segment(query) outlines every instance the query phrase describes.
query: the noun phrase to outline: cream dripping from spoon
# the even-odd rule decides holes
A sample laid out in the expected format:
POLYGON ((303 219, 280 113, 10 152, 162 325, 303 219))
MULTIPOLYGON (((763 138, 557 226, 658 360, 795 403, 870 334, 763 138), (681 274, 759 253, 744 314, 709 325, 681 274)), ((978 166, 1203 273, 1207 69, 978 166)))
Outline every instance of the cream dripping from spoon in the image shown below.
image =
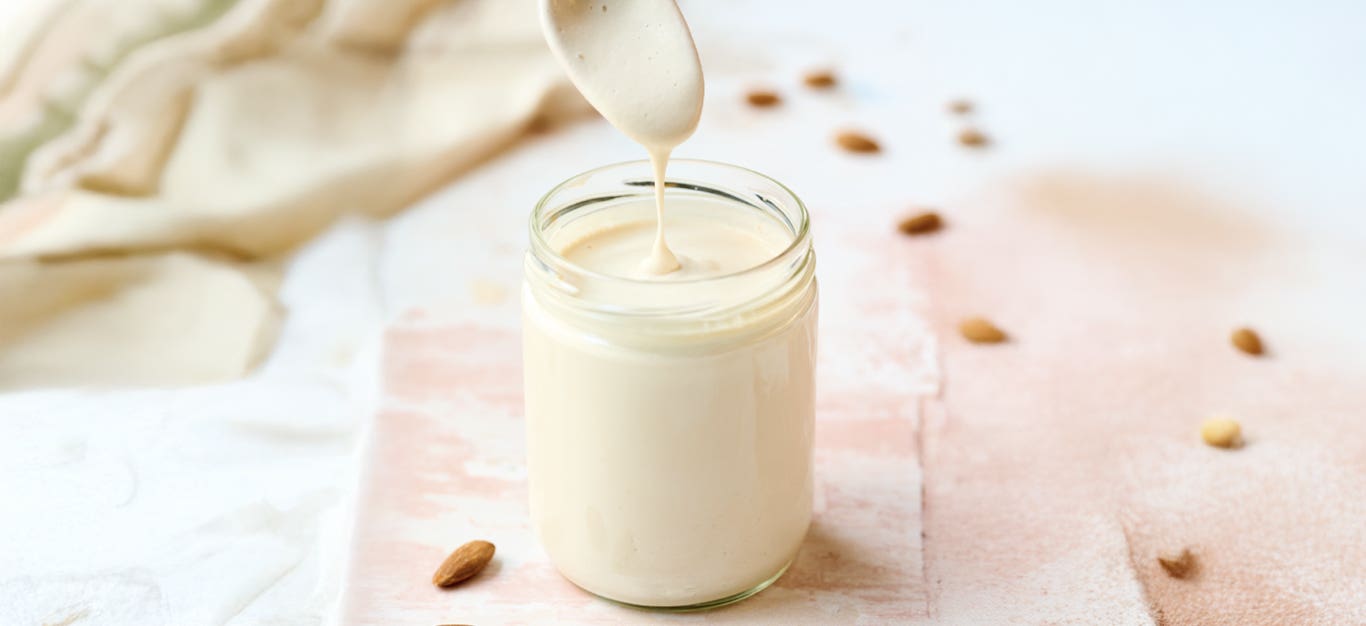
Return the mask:
POLYGON ((688 26, 674 0, 540 0, 540 14, 543 31, 549 45, 581 94, 614 126, 646 149, 653 167, 657 216, 656 233, 651 255, 640 266, 644 272, 655 276, 679 270, 681 264, 666 242, 664 223, 664 180, 670 152, 694 133, 700 116, 704 90, 700 60, 688 26))

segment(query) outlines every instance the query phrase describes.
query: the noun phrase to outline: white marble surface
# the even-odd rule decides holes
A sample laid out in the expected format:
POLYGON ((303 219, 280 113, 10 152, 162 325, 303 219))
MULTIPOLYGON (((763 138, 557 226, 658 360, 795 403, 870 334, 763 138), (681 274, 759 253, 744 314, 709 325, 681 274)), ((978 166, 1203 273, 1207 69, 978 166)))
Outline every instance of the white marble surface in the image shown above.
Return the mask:
MULTIPOLYGON (((684 2, 708 71, 708 99, 700 131, 678 155, 723 160, 758 169, 790 184, 821 220, 861 220, 890 227, 899 213, 919 203, 941 206, 948 214, 1017 181, 1057 175, 1117 179, 1192 189, 1225 211, 1328 241, 1366 244, 1366 178, 1361 171, 1366 135, 1366 38, 1360 37, 1366 11, 1360 3, 1152 2, 1135 5, 1059 0, 1040 2, 881 3, 869 0, 849 3, 684 2), (972 120, 997 141, 989 152, 964 152, 951 140, 960 122, 943 111, 947 100, 961 95, 980 104, 972 120), (829 135, 843 125, 862 127, 883 140, 884 156, 855 160, 832 149, 829 135), (800 72, 813 64, 834 66, 844 83, 835 94, 812 94, 799 88, 800 72), (742 105, 749 85, 776 86, 787 99, 778 109, 758 111, 742 105)), ((416 306, 445 319, 473 318, 514 329, 524 218, 541 192, 582 168, 640 157, 635 146, 598 120, 530 139, 387 223, 343 222, 292 258, 280 298, 291 313, 276 352, 254 377, 229 385, 177 390, 31 391, 0 396, 0 564, 0 622, 134 624, 317 624, 326 619, 339 566, 352 452, 371 403, 377 336, 386 321, 416 306)), ((1346 286, 1343 308, 1317 314, 1323 324, 1349 328, 1366 308, 1366 288, 1346 286)), ((1327 280, 1340 280, 1329 258, 1313 258, 1327 280)))

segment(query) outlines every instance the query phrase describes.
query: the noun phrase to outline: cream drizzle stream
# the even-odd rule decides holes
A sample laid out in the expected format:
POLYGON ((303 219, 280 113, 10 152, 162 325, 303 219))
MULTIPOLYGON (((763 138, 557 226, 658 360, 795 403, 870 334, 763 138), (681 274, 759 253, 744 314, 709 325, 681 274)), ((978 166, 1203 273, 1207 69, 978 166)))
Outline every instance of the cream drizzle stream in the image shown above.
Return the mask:
POLYGON ((663 275, 681 269, 680 261, 669 247, 665 234, 664 205, 665 176, 670 153, 695 132, 703 101, 703 79, 700 61, 689 28, 674 0, 540 0, 541 21, 546 40, 579 91, 614 126, 646 149, 653 167, 657 216, 656 237, 650 256, 641 263, 641 271, 651 275, 663 275))

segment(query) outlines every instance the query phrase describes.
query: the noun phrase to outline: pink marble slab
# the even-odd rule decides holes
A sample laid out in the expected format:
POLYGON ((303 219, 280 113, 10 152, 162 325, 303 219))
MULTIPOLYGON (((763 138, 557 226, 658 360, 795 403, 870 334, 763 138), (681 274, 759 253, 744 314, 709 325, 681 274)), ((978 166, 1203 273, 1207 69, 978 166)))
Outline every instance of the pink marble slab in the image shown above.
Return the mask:
POLYGON ((1366 624, 1366 335, 1357 330, 1366 311, 1366 249, 1352 241, 1276 227, 1171 180, 1054 173, 1009 181, 962 202, 941 234, 900 238, 887 221, 870 227, 832 213, 816 216, 822 295, 816 522, 794 568, 774 587, 736 606, 704 614, 660 615, 623 609, 593 598, 557 576, 526 526, 516 327, 442 321, 417 311, 397 323, 387 336, 384 409, 373 420, 360 492, 352 562, 343 596, 343 623, 603 624, 667 622, 897 624, 1366 624), (432 589, 428 576, 452 546, 478 536, 499 544, 495 564, 463 588, 449 592, 432 589), (1247 444, 1236 451, 1210 448, 1198 439, 1199 422, 1214 414, 1228 414, 1243 422, 1247 444), (975 346, 957 336, 956 322, 971 314, 991 317, 1011 335, 1005 345, 975 346), (1229 332, 1244 323, 1260 330, 1270 350, 1259 359, 1230 347, 1229 332), (1198 556, 1195 574, 1178 580, 1163 572, 1156 557, 1184 549, 1198 556))
MULTIPOLYGON (((824 298, 816 452, 817 482, 814 523, 793 567, 767 591, 732 607, 693 615, 667 615, 622 608, 590 596, 560 577, 538 546, 528 522, 525 487, 519 336, 514 331, 476 324, 433 321, 418 311, 406 316, 388 332, 385 343, 383 408, 370 425, 351 562, 342 601, 343 624, 450 623, 486 624, 704 622, 712 623, 791 624, 816 619, 884 625, 926 615, 927 590, 923 583, 917 426, 921 397, 935 388, 931 341, 918 317, 902 314, 916 306, 910 291, 858 291, 853 276, 875 269, 879 256, 858 251, 862 241, 846 240, 850 253, 822 268, 824 298), (450 592, 430 585, 430 574, 452 548, 475 537, 490 540, 498 546, 495 562, 477 578, 450 592)), ((883 277, 908 282, 909 265, 904 263, 883 277)))
POLYGON ((1366 624, 1366 335, 1357 326, 1366 310, 1366 245, 1258 219, 1257 206, 1233 206, 1180 179, 1057 172, 1012 181, 982 194, 941 235, 918 246, 934 266, 924 277, 942 350, 943 392, 924 419, 926 569, 931 575, 931 614, 952 623, 1366 624), (1222 413, 1242 422, 1247 444, 1236 451, 1206 447, 1197 435, 1201 420, 1222 413), (974 346, 956 336, 954 324, 965 315, 989 315, 1012 336, 1004 346, 974 346), (1161 568, 1156 557, 1188 548, 1196 555, 1200 569, 1186 580, 1171 578, 1161 568), (1259 330, 1269 350, 1253 358, 1230 346, 1230 331, 1244 324, 1259 330))

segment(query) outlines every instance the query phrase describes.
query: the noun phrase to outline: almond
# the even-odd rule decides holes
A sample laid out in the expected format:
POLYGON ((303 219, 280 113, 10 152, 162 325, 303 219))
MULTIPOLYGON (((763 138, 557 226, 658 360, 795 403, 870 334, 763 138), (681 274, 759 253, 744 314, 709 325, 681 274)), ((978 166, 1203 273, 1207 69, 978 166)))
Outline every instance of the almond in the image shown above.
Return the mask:
POLYGON ((948 106, 949 111, 955 114, 964 115, 972 112, 974 108, 973 102, 965 99, 958 99, 950 102, 948 106))
POLYGON ((880 151, 880 146, 875 140, 864 134, 853 131, 842 131, 836 135, 835 139, 837 144, 846 151, 857 153, 875 153, 880 151))
POLYGON ((763 108, 775 106, 781 103, 781 98, 776 92, 768 90, 751 90, 746 97, 747 101, 750 105, 763 108))
POLYGON ((1004 342, 1007 338, 1006 333, 986 319, 978 317, 973 317, 963 320, 960 324, 959 329, 963 337, 974 343, 982 343, 991 344, 1004 342))
POLYGON ((1208 445, 1221 448, 1235 448, 1241 446, 1241 425, 1235 420, 1224 417, 1218 417, 1205 420, 1201 427, 1201 437, 1208 445))
POLYGON ((898 225, 898 230, 902 233, 908 235, 917 235, 931 233, 939 230, 942 226, 942 220, 936 212, 930 211, 925 211, 902 220, 898 225))
POLYGON ((958 142, 963 146, 976 148, 986 146, 989 142, 988 138, 981 132, 973 128, 964 128, 958 135, 958 142))
POLYGON ((1186 578, 1194 573, 1196 566, 1196 559, 1189 549, 1184 549, 1177 555, 1163 555, 1158 557, 1158 561, 1160 565, 1167 574, 1173 578, 1180 579, 1186 578))
POLYGON ((1256 356, 1264 354, 1264 348, 1260 338, 1257 333, 1250 329, 1245 327, 1236 329, 1231 336, 1231 343, 1238 349, 1247 354, 1256 356))
POLYGON ((491 560, 495 552, 495 546, 487 541, 475 540, 460 546, 449 555, 432 576, 432 583, 440 587, 451 587, 479 573, 491 560))
POLYGON ((827 89, 836 85, 837 80, 833 72, 826 70, 814 70, 806 73, 803 79, 804 84, 815 89, 827 89))

